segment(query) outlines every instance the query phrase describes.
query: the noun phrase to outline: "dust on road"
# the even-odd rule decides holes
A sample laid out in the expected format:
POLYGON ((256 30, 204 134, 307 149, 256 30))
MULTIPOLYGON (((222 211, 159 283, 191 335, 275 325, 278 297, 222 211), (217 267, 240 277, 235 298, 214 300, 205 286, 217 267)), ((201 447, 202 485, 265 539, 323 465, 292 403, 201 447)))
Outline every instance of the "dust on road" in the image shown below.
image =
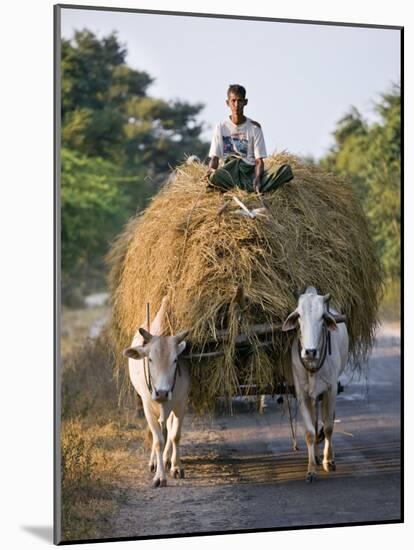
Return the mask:
POLYGON ((317 482, 309 485, 304 482, 307 461, 301 419, 297 421, 299 451, 293 452, 286 407, 268 397, 264 414, 248 411, 241 403, 236 414, 219 416, 209 419, 186 416, 182 439, 182 456, 186 478, 181 480, 169 479, 167 487, 155 489, 150 486, 152 476, 147 468, 148 455, 137 448, 136 460, 125 474, 122 483, 127 498, 114 521, 105 527, 102 537, 132 537, 267 529, 271 528, 397 520, 401 518, 400 429, 400 346, 399 327, 388 325, 379 330, 377 344, 370 359, 368 380, 355 380, 345 376, 341 378, 346 391, 338 396, 334 440, 337 470, 328 474, 320 468, 317 482))

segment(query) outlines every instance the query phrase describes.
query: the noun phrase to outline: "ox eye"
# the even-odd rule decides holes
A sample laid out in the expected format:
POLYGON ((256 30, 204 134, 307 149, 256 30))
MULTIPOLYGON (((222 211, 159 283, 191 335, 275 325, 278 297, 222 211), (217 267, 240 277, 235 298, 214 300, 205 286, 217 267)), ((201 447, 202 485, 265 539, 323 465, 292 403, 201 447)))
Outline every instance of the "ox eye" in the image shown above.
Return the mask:
POLYGON ((148 358, 148 360, 151 364, 152 363, 152 359, 150 358, 148 358))

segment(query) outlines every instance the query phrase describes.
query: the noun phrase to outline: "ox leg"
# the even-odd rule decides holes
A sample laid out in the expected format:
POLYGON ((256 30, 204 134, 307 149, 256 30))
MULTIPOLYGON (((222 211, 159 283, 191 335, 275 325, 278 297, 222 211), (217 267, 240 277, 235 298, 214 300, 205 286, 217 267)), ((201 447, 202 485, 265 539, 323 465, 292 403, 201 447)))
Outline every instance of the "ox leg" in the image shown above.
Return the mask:
POLYGON ((153 441, 151 451, 150 459, 148 465, 150 472, 155 472, 157 464, 156 459, 155 447, 154 443, 154 439, 152 436, 153 441))
POLYGON ((184 469, 181 462, 179 446, 180 441, 181 437, 181 432, 184 416, 184 406, 177 411, 174 411, 173 416, 172 428, 170 437, 172 444, 171 469, 171 474, 176 478, 184 478, 184 469))
POLYGON ((336 399, 336 393, 332 391, 328 392, 325 392, 323 396, 322 410, 325 438, 325 442, 323 460, 323 469, 328 472, 336 469, 336 467, 332 442, 332 438, 334 423, 336 399))
POLYGON ((265 408, 266 408, 265 399, 266 396, 264 394, 260 394, 257 398, 258 411, 260 415, 264 414, 265 408))
POLYGON ((318 435, 318 428, 319 406, 319 402, 318 397, 315 401, 315 405, 312 409, 313 413, 314 413, 313 418, 315 429, 314 447, 315 461, 316 464, 319 465, 321 464, 320 455, 319 457, 318 435))
POLYGON ((308 452, 308 465, 306 477, 306 482, 312 482, 316 480, 316 470, 315 447, 315 440, 317 439, 317 435, 315 432, 315 418, 316 414, 315 407, 315 402, 309 397, 304 397, 298 401, 305 426, 305 436, 308 452))
POLYGON ((167 421, 167 439, 163 454, 163 457, 164 467, 167 471, 171 466, 171 461, 172 445, 171 436, 173 421, 173 413, 171 413, 168 418, 167 421))
POLYGON ((145 415, 153 437, 153 450, 151 454, 152 458, 154 453, 156 460, 156 469, 152 484, 155 487, 162 487, 167 485, 167 479, 162 458, 162 453, 164 446, 165 439, 160 426, 156 418, 152 415, 150 410, 144 406, 145 415))

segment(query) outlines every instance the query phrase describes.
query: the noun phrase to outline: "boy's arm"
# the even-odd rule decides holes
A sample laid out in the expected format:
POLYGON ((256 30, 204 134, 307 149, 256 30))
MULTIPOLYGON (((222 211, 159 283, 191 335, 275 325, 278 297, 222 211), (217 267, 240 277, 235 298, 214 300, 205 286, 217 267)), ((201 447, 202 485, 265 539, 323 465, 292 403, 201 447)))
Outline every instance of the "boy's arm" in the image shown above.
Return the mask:
POLYGON ((262 177, 264 170, 264 165, 263 158, 256 158, 255 161, 255 175, 253 183, 253 187, 255 192, 260 192, 261 177, 262 177))
POLYGON ((219 162, 219 157, 222 153, 220 142, 220 123, 214 129, 212 140, 209 152, 210 159, 207 172, 205 177, 209 178, 208 177, 212 172, 218 168, 219 162))
POLYGON ((266 148, 262 131, 261 126, 258 122, 252 121, 253 125, 256 127, 256 131, 254 133, 254 143, 255 165, 255 175, 253 183, 253 187, 255 192, 260 192, 261 179, 264 171, 264 165, 263 158, 267 156, 266 148))

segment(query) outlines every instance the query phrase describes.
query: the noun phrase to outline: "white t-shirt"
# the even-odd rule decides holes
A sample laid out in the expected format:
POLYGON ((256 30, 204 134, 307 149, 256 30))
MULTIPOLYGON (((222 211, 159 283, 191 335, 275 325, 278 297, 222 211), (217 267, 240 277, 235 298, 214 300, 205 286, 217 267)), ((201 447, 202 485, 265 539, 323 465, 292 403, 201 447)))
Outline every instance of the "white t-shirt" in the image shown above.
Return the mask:
POLYGON ((210 158, 214 156, 225 159, 229 155, 237 156, 241 158, 248 164, 254 165, 257 158, 263 158, 267 156, 263 133, 260 127, 255 124, 248 117, 243 124, 237 125, 233 123, 229 117, 215 127, 209 153, 210 158))

